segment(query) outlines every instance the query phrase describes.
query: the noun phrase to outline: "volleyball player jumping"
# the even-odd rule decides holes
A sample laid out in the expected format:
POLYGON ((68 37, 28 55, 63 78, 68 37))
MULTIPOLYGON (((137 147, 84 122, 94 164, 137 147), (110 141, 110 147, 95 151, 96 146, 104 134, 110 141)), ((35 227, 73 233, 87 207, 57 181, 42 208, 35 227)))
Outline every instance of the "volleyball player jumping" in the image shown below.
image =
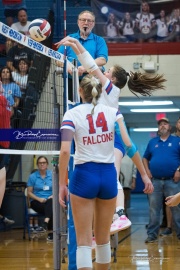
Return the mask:
MULTIPOLYGON (((103 87, 101 96, 98 102, 118 109, 118 103, 121 90, 127 83, 130 91, 134 94, 149 95, 157 89, 164 89, 163 83, 165 80, 162 75, 150 76, 145 74, 137 73, 132 73, 128 74, 122 67, 116 65, 112 67, 106 72, 104 74, 98 69, 97 69, 91 73, 100 79, 103 87)), ((120 165, 124 154, 124 149, 122 145, 122 140, 119 135, 120 135, 119 131, 117 126, 115 136, 115 164, 117 172, 118 192, 117 200, 116 205, 116 215, 117 219, 115 219, 111 226, 110 233, 113 234, 116 232, 126 228, 130 226, 131 222, 123 214, 124 196, 123 192, 122 187, 119 182, 120 165)), ((77 40, 70 37, 66 37, 57 44, 58 46, 63 45, 71 46, 78 56, 78 60, 85 66, 89 64, 93 64, 95 62, 85 49, 77 40)), ((133 150, 130 151, 126 149, 128 155, 134 162, 134 157, 133 157, 136 152, 136 147, 132 142, 133 146, 133 150)), ((144 192, 148 194, 148 183, 144 182, 143 177, 142 179, 145 185, 144 192)))

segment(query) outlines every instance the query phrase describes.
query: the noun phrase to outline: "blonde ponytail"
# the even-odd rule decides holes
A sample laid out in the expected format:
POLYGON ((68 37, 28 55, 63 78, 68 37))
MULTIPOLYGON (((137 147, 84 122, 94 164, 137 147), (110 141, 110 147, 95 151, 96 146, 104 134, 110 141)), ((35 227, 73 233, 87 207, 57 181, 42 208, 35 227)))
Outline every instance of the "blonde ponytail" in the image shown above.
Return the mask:
POLYGON ((92 116, 94 114, 94 110, 96 105, 97 105, 97 98, 96 97, 98 96, 98 92, 95 86, 93 86, 92 91, 92 97, 93 95, 92 103, 94 106, 91 112, 92 116))
POLYGON ((89 103, 92 103, 94 106, 91 112, 91 114, 94 114, 94 109, 97 104, 97 100, 98 100, 100 96, 102 91, 102 86, 100 82, 99 84, 99 80, 98 80, 93 76, 89 74, 88 74, 81 80, 80 85, 80 86, 83 90, 83 96, 85 101, 89 103))

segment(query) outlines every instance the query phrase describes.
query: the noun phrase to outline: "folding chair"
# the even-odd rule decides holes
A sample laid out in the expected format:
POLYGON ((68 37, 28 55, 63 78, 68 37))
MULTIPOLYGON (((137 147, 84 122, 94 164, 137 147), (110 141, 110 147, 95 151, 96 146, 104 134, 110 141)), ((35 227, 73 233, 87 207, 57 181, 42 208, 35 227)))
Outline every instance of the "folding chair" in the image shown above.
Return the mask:
POLYGON ((23 235, 23 239, 27 238, 26 237, 26 229, 27 231, 29 240, 31 240, 30 223, 30 221, 29 223, 30 218, 35 217, 44 217, 44 215, 39 213, 38 213, 31 208, 30 207, 29 196, 28 198, 27 191, 27 187, 24 192, 24 199, 25 203, 24 201, 25 211, 24 226, 23 235))

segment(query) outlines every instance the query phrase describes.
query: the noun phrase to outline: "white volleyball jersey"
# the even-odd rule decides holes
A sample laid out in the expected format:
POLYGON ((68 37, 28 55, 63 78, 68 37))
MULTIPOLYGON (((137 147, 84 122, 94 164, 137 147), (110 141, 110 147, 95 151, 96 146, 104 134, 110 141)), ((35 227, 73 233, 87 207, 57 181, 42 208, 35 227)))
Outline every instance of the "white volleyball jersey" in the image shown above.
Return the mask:
POLYGON ((157 36, 162 37, 167 37, 168 35, 168 28, 167 24, 163 21, 162 21, 159 19, 156 20, 157 30, 157 36))
POLYGON ((95 107, 93 116, 91 112, 94 106, 91 104, 85 103, 67 111, 64 116, 62 124, 61 129, 69 129, 75 132, 74 137, 76 147, 74 160, 74 164, 82 164, 86 162, 109 163, 114 163, 114 125, 117 119, 124 117, 117 109, 106 106, 102 104, 97 104, 95 107))
POLYGON ((113 37, 111 38, 116 37, 118 36, 117 30, 117 27, 112 23, 111 23, 106 26, 107 35, 106 33, 107 37, 113 37))
POLYGON ((119 105, 118 104, 119 98, 121 91, 120 89, 113 84, 112 83, 108 78, 105 84, 102 88, 102 92, 100 97, 98 101, 98 103, 100 103, 114 108, 118 109, 119 105))
POLYGON ((130 22, 125 22, 125 25, 122 21, 120 24, 121 28, 123 27, 123 35, 133 35, 134 33, 133 26, 134 28, 135 23, 136 22, 132 21, 132 27, 130 22))
POLYGON ((173 18, 172 20, 173 26, 175 23, 175 32, 180 32, 180 22, 179 24, 180 20, 180 16, 179 18, 173 18))
POLYGON ((139 24, 139 29, 140 29, 142 33, 147 34, 149 33, 151 29, 152 23, 154 20, 154 15, 151 13, 146 14, 142 13, 138 13, 136 17, 136 20, 139 24))

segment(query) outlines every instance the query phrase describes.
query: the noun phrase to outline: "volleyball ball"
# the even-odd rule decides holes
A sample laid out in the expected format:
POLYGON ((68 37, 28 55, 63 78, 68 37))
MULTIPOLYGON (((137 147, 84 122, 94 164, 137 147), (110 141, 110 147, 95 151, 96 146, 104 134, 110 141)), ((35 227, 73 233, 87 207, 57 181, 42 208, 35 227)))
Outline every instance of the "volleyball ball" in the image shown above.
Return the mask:
POLYGON ((40 42, 48 38, 51 33, 51 27, 48 21, 44 19, 36 19, 34 20, 30 23, 29 28, 30 37, 35 40, 39 42, 40 42))

